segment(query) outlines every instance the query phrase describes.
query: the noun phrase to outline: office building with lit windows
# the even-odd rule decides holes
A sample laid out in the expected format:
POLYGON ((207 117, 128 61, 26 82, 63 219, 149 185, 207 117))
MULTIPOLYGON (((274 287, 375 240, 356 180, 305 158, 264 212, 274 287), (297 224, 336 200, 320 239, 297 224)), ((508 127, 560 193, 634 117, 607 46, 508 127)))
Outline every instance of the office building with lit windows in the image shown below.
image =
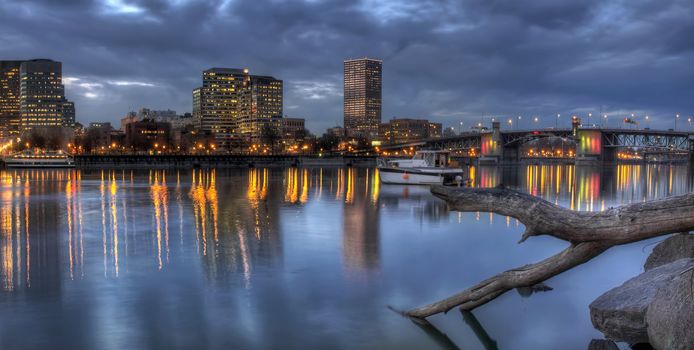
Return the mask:
POLYGON ((74 105, 65 98, 62 80, 62 66, 61 62, 44 59, 36 59, 22 62, 20 69, 20 122, 22 131, 38 128, 60 127, 74 122, 74 105))
POLYGON ((247 142, 259 140, 262 136, 263 130, 267 127, 275 127, 277 118, 281 118, 283 111, 283 81, 272 77, 250 75, 248 69, 224 68, 213 68, 203 72, 203 85, 193 90, 193 115, 196 126, 200 131, 213 133, 219 148, 231 149, 238 140, 247 142))
POLYGON ((203 85, 193 91, 194 113, 197 113, 196 119, 199 130, 213 134, 217 143, 220 148, 229 148, 238 134, 237 132, 239 121, 249 113, 250 103, 248 93, 250 82, 250 76, 247 69, 221 68, 211 68, 203 72, 203 85))
POLYGON ((378 137, 379 127, 381 121, 382 99, 382 60, 364 58, 360 59, 344 60, 344 126, 348 137, 364 137, 368 139, 374 139, 378 137))
POLYGON ((23 61, 0 61, 0 137, 7 137, 11 135, 19 133, 20 127, 20 68, 23 61))
POLYGON ((442 134, 442 124, 433 122, 423 119, 400 118, 398 119, 392 119, 387 122, 380 125, 379 135, 379 139, 383 142, 387 144, 408 142, 413 141, 434 138, 440 138, 442 134))
POLYGON ((71 101, 65 100, 63 103, 63 125, 67 127, 74 127, 76 122, 75 119, 75 106, 73 102, 71 101))
POLYGON ((257 142, 261 140, 265 129, 270 128, 278 129, 275 120, 282 117, 283 113, 283 81, 269 76, 251 76, 250 93, 250 111, 246 119, 242 120, 239 126, 239 132, 244 135, 249 136, 253 142, 257 142))

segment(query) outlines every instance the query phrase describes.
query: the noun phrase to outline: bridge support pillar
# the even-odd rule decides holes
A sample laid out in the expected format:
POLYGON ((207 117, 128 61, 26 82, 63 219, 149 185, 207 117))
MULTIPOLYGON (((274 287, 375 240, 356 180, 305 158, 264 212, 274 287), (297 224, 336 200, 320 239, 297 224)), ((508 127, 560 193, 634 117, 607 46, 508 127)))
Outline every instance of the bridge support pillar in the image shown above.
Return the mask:
POLYGON ((520 147, 516 146, 517 147, 504 147, 501 161, 505 163, 515 163, 520 161, 520 147))
POLYGON ((596 161, 605 160, 603 153, 608 150, 603 145, 602 138, 603 136, 601 130, 580 129, 576 131, 577 144, 576 155, 576 161, 588 161, 592 162, 596 161))
POLYGON ((601 160, 604 162, 616 162, 617 160, 617 148, 609 148, 603 147, 601 153, 601 160))

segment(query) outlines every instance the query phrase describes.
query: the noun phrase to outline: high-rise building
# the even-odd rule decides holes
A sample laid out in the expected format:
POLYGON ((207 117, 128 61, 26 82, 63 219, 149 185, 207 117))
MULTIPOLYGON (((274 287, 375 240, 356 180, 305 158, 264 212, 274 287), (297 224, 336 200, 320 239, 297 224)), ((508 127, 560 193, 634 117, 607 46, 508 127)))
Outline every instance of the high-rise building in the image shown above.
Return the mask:
POLYGON ((0 137, 6 137, 13 134, 17 134, 20 129, 20 69, 22 61, 0 61, 0 137))
POLYGON ((277 125, 276 120, 282 117, 283 109, 283 81, 272 77, 250 75, 248 69, 222 68, 213 68, 203 72, 203 85, 193 90, 193 116, 199 130, 214 134, 219 147, 224 148, 231 146, 234 140, 241 138, 248 140, 260 140, 264 127, 277 125))
POLYGON ((74 106, 65 99, 64 88, 62 81, 62 66, 61 62, 44 59, 37 59, 22 62, 20 70, 20 108, 21 130, 29 130, 33 128, 58 127, 67 124, 63 108, 68 107, 68 118, 74 119, 74 106))
POLYGON ((75 126, 75 107, 73 102, 67 100, 64 95, 64 87, 62 83, 62 63, 45 59, 36 59, 27 61, 0 61, 0 137, 18 134, 25 130, 40 127, 75 126))
POLYGON ((259 141, 265 128, 277 124, 272 122, 278 118, 282 118, 283 112, 283 81, 269 76, 251 76, 250 83, 250 113, 239 123, 239 133, 250 136, 254 142, 259 141))
POLYGON ((201 131, 210 132, 214 135, 219 147, 228 148, 237 132, 239 121, 249 114, 249 94, 250 76, 247 69, 217 68, 211 68, 203 72, 203 86, 193 90, 194 110, 199 109, 197 113, 198 127, 201 131))
POLYGON ((370 139, 378 137, 379 126, 381 121, 382 99, 382 61, 374 59, 365 58, 361 59, 344 60, 344 125, 347 136, 354 137, 364 137, 370 139))

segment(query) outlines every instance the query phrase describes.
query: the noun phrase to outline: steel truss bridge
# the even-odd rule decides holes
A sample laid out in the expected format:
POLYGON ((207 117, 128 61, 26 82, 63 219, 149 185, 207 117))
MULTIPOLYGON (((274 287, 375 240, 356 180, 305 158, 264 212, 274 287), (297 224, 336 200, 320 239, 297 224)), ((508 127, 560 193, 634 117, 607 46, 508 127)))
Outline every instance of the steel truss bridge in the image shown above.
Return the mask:
POLYGON ((559 138, 579 142, 582 135, 599 133, 601 149, 600 153, 609 153, 610 149, 627 148, 633 148, 641 150, 645 153, 662 154, 672 153, 677 154, 694 154, 694 132, 666 130, 636 129, 611 129, 589 128, 567 129, 551 129, 515 130, 501 130, 482 132, 470 132, 452 137, 429 139, 418 141, 395 144, 383 145, 380 149, 388 151, 395 151, 413 148, 420 149, 434 149, 456 151, 480 150, 484 135, 495 135, 497 141, 506 149, 517 148, 531 141, 546 138, 559 138))

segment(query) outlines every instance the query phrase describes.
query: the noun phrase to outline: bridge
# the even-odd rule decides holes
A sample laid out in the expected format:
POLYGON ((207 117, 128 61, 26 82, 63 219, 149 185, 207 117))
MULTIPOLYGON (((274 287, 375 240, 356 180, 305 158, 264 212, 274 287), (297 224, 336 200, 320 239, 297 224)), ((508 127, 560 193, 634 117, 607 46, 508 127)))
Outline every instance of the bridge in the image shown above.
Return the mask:
POLYGON ((646 155, 668 159, 689 157, 694 159, 694 133, 685 131, 583 127, 575 122, 572 128, 560 129, 551 128, 524 130, 501 130, 499 122, 494 122, 492 130, 479 132, 467 132, 453 137, 429 139, 404 143, 385 145, 381 147, 381 151, 395 151, 409 149, 429 149, 448 150, 458 157, 476 158, 481 161, 500 162, 512 162, 527 158, 559 158, 572 160, 603 161, 609 162, 621 159, 624 151, 637 150, 644 160, 646 155), (561 151, 542 153, 532 148, 533 141, 542 140, 560 142, 562 146, 561 151))

